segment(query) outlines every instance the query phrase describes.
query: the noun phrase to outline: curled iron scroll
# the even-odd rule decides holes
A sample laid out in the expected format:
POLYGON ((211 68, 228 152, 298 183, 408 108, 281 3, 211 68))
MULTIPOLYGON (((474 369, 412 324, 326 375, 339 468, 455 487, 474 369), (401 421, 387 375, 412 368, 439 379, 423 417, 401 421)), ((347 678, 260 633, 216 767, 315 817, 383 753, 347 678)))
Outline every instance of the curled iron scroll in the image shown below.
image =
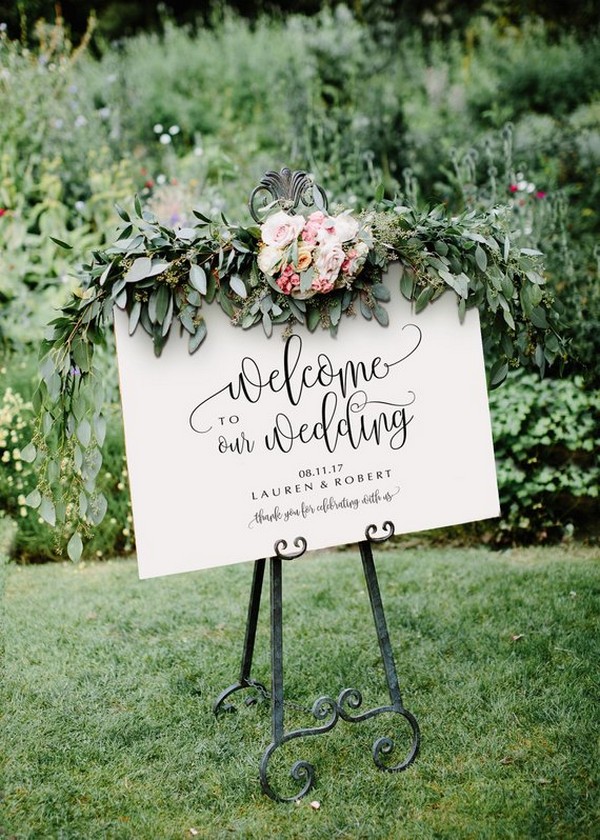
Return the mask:
POLYGON ((382 536, 376 536, 377 530, 377 526, 373 524, 369 525, 366 529, 365 534, 366 539, 370 542, 376 543, 383 542, 395 535, 395 525, 390 520, 383 522, 382 528, 384 532, 382 536))
POLYGON ((277 204, 281 210, 293 213, 301 203, 308 207, 314 205, 326 210, 328 205, 327 196, 323 189, 315 183, 311 175, 305 171, 297 170, 293 172, 288 167, 284 167, 279 171, 269 171, 265 173, 257 187, 252 191, 249 201, 249 210, 254 220, 260 224, 261 220, 259 198, 263 199, 262 209, 267 208, 271 204, 277 204), (262 193, 266 193, 271 196, 271 203, 266 201, 262 193))
POLYGON ((288 542, 284 539, 279 540, 275 543, 274 548, 275 555, 280 558, 289 560, 298 558, 306 552, 307 548, 307 542, 305 538, 301 536, 294 539, 293 543, 297 550, 296 551, 292 550, 288 551, 288 542))

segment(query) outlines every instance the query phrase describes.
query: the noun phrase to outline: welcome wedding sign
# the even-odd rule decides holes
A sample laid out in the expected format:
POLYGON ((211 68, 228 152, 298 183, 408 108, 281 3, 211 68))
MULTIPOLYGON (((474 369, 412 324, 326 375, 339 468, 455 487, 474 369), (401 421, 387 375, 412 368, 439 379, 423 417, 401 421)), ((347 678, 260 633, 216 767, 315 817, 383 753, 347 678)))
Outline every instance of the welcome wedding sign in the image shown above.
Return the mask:
POLYGON ((126 315, 116 312, 116 333, 128 463, 140 577, 147 578, 273 556, 275 542, 303 537, 311 550, 364 540, 366 527, 393 521, 397 535, 498 516, 499 506, 478 313, 471 309, 461 325, 453 295, 448 294, 418 315, 400 295, 393 267, 384 280, 392 293, 389 327, 358 319, 345 319, 335 337, 322 330, 312 333, 300 326, 289 337, 233 327, 218 307, 206 307, 208 335, 199 352, 189 356, 186 341, 173 334, 158 359, 142 330, 129 337, 126 315))

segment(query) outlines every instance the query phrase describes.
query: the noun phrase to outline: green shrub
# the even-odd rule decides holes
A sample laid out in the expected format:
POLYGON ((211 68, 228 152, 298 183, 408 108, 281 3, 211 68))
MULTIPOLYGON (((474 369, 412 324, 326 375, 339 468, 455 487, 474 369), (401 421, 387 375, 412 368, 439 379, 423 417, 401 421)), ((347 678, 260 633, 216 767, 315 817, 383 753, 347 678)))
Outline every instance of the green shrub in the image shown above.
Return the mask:
POLYGON ((580 377, 570 380, 540 379, 531 374, 516 373, 500 388, 490 394, 490 401, 502 514, 495 539, 500 545, 509 542, 524 543, 556 540, 574 532, 579 536, 598 532, 598 497, 600 485, 600 468, 597 457, 600 440, 600 393, 585 391, 580 377))

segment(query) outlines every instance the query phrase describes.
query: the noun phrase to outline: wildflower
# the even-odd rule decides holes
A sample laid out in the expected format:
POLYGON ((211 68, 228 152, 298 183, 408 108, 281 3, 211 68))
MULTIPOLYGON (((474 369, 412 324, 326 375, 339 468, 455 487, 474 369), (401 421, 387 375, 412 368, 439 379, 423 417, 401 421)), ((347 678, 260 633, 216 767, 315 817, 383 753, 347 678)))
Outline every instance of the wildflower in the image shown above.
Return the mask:
POLYGON ((161 144, 166 145, 170 144, 171 142, 171 138, 170 134, 166 133, 164 133, 160 135, 159 140, 161 144))
POLYGON ((535 193, 535 197, 538 199, 544 199, 547 195, 548 194, 544 191, 543 191, 540 190, 535 193))
POLYGON ((87 120, 85 116, 81 114, 76 117, 75 122, 74 124, 76 128, 79 128, 84 126, 87 124, 87 120))
POLYGON ((163 125, 159 123, 156 123, 153 127, 153 131, 157 134, 162 134, 164 130, 163 125))
POLYGON ((1 208, 0 206, 0 217, 4 216, 7 212, 6 208, 1 208))
POLYGON ((517 192, 519 188, 517 185, 518 184, 510 184, 509 186, 509 190, 512 194, 513 193, 517 192))
POLYGON ((177 135, 180 131, 180 127, 176 124, 171 126, 168 130, 169 134, 173 136, 177 135))

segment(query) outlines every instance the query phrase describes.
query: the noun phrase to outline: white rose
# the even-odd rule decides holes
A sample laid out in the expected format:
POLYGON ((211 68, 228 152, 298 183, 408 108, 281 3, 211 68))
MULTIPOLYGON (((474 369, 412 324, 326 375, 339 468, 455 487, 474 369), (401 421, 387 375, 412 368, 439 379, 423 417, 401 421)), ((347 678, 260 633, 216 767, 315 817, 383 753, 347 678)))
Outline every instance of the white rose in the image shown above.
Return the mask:
POLYGON ((316 271, 318 278, 331 281, 335 281, 339 273, 341 266, 344 261, 346 256, 344 251, 339 242, 332 238, 323 243, 319 248, 314 262, 316 271))
POLYGON ((355 238, 359 230, 359 224, 357 220, 350 215, 344 213, 334 218, 334 236, 341 242, 346 242, 355 238))
POLYGON ((282 259, 283 255, 283 250, 272 245, 268 245, 260 249, 257 260, 259 269, 265 274, 272 276, 282 259))
POLYGON ((284 248, 298 238, 304 226, 304 218, 301 216, 293 216, 288 214, 283 211, 279 211, 267 219, 261 227, 261 238, 266 245, 276 246, 280 248, 284 248))

